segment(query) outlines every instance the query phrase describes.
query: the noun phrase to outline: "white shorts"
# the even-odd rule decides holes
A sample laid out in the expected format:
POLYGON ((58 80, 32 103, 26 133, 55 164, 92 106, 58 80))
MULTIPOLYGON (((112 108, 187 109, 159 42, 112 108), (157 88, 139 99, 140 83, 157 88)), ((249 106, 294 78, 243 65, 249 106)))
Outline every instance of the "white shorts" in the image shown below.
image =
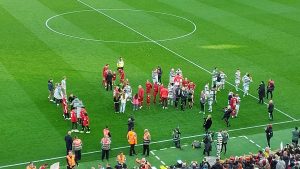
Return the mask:
POLYGON ((235 84, 238 84, 236 85, 240 84, 240 80, 235 80, 235 84))

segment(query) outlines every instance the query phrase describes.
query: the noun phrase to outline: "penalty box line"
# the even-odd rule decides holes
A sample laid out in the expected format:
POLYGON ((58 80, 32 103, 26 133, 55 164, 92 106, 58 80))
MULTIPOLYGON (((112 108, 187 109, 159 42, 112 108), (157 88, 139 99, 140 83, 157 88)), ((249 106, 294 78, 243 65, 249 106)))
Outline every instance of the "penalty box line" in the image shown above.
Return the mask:
MULTIPOLYGON (((264 125, 259 125, 247 127, 240 128, 228 130, 228 132, 231 132, 244 130, 256 128, 264 127, 268 125, 269 124, 262 124, 264 125)), ((31 161, 35 163, 36 163, 48 161, 62 159, 67 157, 65 156, 57 156, 59 157, 48 158, 39 160, 31 161)), ((2 168, 6 168, 18 166, 25 165, 29 164, 29 162, 21 162, 23 163, 18 163, 6 165, 0 166, 0 169, 2 168)), ((292 120, 279 122, 273 123, 272 124, 272 125, 276 125, 290 123, 297 121, 300 121, 300 119, 296 120, 292 120)), ((204 134, 200 134, 198 135, 186 136, 181 138, 182 140, 185 139, 193 138, 198 137, 204 136, 204 134)), ((156 142, 151 142, 151 145, 154 144, 162 143, 171 141, 174 139, 164 139, 166 140, 154 141, 156 142)), ((82 155, 85 155, 98 153, 102 152, 99 150, 95 150, 97 151, 93 151, 82 153, 82 155)), ((113 148, 110 150, 117 150, 131 147, 129 146, 124 146, 120 147, 113 148)), ((144 144, 139 144, 135 146, 141 146, 144 144)), ((239 136, 242 137, 244 136, 239 136)))
MULTIPOLYGON (((212 74, 213 73, 203 67, 188 59, 174 51, 170 49, 158 42, 149 37, 142 33, 129 26, 122 22, 114 18, 98 9, 97 9, 90 5, 86 3, 81 1, 82 0, 76 0, 80 3, 99 13, 116 22, 132 31, 145 38, 157 45, 172 53, 177 56, 186 61, 197 67, 210 74, 212 74)), ((276 110, 289 118, 293 120, 297 120, 295 118, 284 112, 276 108, 274 109, 276 110)), ((227 81, 225 82, 230 85, 235 87, 235 85, 227 81)), ((258 98, 250 94, 248 94, 252 97, 258 100, 258 98)), ((266 103, 264 102, 264 104, 268 104, 266 103)))

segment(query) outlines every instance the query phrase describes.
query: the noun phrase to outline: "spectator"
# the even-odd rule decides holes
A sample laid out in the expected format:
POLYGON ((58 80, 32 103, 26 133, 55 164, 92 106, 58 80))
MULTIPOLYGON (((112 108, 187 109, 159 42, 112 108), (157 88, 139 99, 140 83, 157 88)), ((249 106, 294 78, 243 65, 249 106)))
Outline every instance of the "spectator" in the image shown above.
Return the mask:
POLYGON ((298 144, 298 143, 300 132, 298 131, 298 127, 295 127, 295 130, 292 131, 292 143, 296 144, 294 145, 297 146, 298 144))
POLYGON ((32 163, 34 162, 30 162, 28 166, 27 165, 26 169, 36 169, 36 166, 32 163))
POLYGON ((205 130, 206 134, 210 128, 212 124, 212 122, 211 115, 208 115, 207 118, 204 118, 204 122, 203 126, 205 130))
POLYGON ((127 168, 126 161, 126 156, 122 153, 124 152, 120 152, 118 156, 117 154, 117 163, 121 165, 123 169, 124 168, 127 168))
POLYGON ((41 165, 39 169, 46 169, 48 166, 48 164, 43 164, 42 167, 41 165))
POLYGON ((118 72, 121 68, 122 71, 124 68, 124 61, 122 57, 120 57, 117 62, 117 68, 118 72))

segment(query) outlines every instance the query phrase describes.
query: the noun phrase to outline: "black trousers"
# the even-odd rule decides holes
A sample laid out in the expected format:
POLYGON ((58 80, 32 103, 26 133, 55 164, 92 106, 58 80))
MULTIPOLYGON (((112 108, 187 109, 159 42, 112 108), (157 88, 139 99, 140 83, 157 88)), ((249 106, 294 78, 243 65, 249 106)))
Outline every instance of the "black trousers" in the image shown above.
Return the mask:
POLYGON ((112 81, 107 81, 106 91, 107 89, 107 92, 109 87, 111 91, 112 89, 112 81))
POLYGON ((103 150, 102 148, 102 158, 101 156, 102 161, 103 161, 105 157, 108 162, 109 158, 109 150, 103 150))
POLYGON ((222 143, 221 152, 223 151, 223 146, 224 148, 224 153, 226 153, 227 149, 227 143, 222 143))
POLYGON ((132 156, 134 154, 136 154, 135 149, 135 144, 130 144, 130 150, 129 155, 132 156))
POLYGON ((145 155, 149 156, 149 150, 150 152, 149 148, 149 145, 143 145, 143 155, 145 155))
POLYGON ((175 108, 179 107, 178 106, 179 101, 179 97, 176 97, 175 102, 175 108))
POLYGON ((257 103, 263 104, 264 103, 263 98, 264 100, 264 97, 260 95, 259 98, 259 102, 257 103))
POLYGON ((270 146, 270 142, 271 138, 269 137, 267 137, 267 141, 268 147, 272 147, 270 146))
POLYGON ((114 104, 115 112, 119 112, 119 108, 120 108, 119 102, 115 103, 114 104))
POLYGON ((269 119, 272 120, 273 120, 273 111, 269 111, 269 119))
POLYGON ((181 110, 183 110, 184 111, 186 107, 186 99, 181 99, 181 110))
POLYGON ((75 161, 78 166, 78 161, 81 160, 81 150, 76 150, 75 152, 74 150, 75 157, 75 161))
POLYGON ((174 141, 176 149, 177 148, 181 148, 180 141, 181 140, 176 140, 178 141, 174 141))
POLYGON ((292 140, 292 144, 293 142, 297 147, 298 143, 298 140, 292 140))
POLYGON ((272 100, 273 97, 272 91, 273 92, 274 91, 270 90, 267 90, 266 97, 267 95, 267 100, 270 92, 270 96, 272 100))
POLYGON ((201 103, 200 101, 200 111, 203 112, 204 112, 204 103, 201 103))

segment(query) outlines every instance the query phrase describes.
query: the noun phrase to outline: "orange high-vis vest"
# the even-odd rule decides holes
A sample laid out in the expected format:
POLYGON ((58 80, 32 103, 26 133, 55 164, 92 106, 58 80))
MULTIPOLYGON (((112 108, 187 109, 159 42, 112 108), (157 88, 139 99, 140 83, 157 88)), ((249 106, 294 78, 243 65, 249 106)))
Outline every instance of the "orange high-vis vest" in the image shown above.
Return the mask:
POLYGON ((126 160, 126 159, 125 155, 118 155, 117 158, 117 162, 118 160, 119 164, 124 164, 126 160))
POLYGON ((133 131, 129 131, 127 135, 127 137, 129 144, 137 144, 137 137, 135 132, 133 131))
POLYGON ((70 167, 74 167, 75 165, 75 155, 70 155, 72 156, 67 155, 67 158, 66 156, 68 163, 68 164, 70 167))

